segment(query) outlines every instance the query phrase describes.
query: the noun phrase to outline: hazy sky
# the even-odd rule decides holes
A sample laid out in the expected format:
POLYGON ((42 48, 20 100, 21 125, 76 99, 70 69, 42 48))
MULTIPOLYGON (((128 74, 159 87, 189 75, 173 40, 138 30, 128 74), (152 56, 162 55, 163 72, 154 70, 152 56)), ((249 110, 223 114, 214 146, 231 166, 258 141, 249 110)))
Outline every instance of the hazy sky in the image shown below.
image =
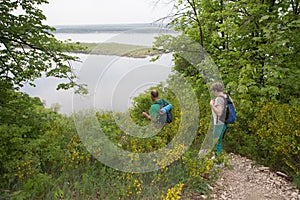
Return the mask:
POLYGON ((172 7, 172 3, 166 3, 169 2, 173 2, 170 0, 48 0, 50 4, 46 4, 42 6, 42 10, 47 18, 47 24, 52 25, 81 24, 95 24, 138 23, 150 23, 160 18, 168 15, 171 11, 172 7))

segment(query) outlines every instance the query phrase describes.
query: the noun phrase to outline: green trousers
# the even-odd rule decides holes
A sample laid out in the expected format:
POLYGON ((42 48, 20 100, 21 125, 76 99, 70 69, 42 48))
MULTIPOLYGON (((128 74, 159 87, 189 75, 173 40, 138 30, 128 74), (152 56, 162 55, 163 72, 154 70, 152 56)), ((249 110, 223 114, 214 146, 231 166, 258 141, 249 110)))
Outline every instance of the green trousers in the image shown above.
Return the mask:
POLYGON ((214 139, 217 140, 214 150, 214 151, 216 154, 217 155, 221 155, 222 153, 222 142, 224 134, 226 131, 228 127, 226 124, 221 124, 223 125, 214 125, 214 139))

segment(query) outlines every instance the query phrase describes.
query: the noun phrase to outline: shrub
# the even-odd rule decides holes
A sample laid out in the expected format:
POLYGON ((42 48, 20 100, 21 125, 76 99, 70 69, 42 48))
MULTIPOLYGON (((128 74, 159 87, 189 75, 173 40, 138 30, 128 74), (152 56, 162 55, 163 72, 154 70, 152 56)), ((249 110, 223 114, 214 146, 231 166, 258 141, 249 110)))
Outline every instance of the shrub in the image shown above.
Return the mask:
POLYGON ((269 103, 262 108, 256 115, 255 120, 251 124, 250 128, 256 133, 257 137, 257 147, 260 149, 257 153, 257 158, 265 163, 267 163, 273 168, 278 170, 282 170, 290 174, 299 174, 300 164, 300 108, 295 106, 291 106, 286 104, 280 105, 273 103, 269 103))

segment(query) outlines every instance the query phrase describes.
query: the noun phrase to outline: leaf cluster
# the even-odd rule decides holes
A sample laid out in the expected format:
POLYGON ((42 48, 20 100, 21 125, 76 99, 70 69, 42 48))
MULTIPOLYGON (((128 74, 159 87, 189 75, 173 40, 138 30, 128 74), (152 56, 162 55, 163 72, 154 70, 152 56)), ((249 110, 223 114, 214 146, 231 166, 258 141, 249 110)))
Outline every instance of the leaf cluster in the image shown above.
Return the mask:
POLYGON ((77 87, 82 90, 82 87, 74 82, 75 78, 75 75, 72 70, 71 61, 76 61, 78 58, 67 53, 75 49, 83 48, 77 44, 70 44, 57 40, 51 32, 55 30, 55 29, 43 23, 46 18, 38 7, 40 4, 49 3, 45 0, 27 0, 13 1, 5 0, 0 2, 0 79, 14 84, 16 88, 22 87, 24 83, 29 82, 32 86, 34 80, 44 75, 49 78, 50 76, 64 79, 68 82, 58 85, 57 89, 67 89, 71 87, 77 87))

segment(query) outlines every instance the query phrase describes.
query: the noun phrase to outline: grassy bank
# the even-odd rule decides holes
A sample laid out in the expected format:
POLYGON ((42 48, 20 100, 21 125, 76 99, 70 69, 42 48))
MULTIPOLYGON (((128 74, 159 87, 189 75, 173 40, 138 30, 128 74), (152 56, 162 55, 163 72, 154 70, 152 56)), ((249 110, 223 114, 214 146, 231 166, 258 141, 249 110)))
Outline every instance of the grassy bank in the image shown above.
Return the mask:
POLYGON ((73 51, 76 53, 94 54, 101 55, 109 55, 124 56, 138 58, 144 58, 148 56, 153 56, 159 54, 159 51, 155 50, 154 50, 150 47, 135 45, 124 44, 118 43, 80 43, 84 48, 85 49, 73 51))

